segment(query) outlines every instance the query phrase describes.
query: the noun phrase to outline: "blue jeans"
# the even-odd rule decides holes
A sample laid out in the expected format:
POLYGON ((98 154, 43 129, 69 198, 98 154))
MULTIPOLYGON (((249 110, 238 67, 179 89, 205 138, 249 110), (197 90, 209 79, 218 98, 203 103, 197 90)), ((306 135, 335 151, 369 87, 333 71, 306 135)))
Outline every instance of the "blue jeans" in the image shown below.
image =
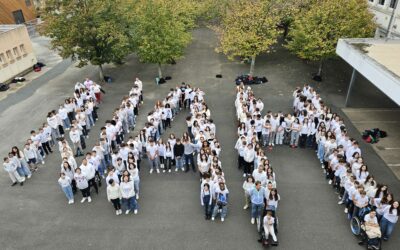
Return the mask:
POLYGON ((136 179, 138 180, 134 180, 134 189, 136 194, 138 195, 139 193, 139 189, 140 179, 136 179))
MULTIPOLYGON (((188 165, 192 165, 192 167, 195 171, 195 165, 194 161, 193 154, 184 154, 185 164, 188 165)), ((188 168, 190 167, 188 166, 187 166, 188 168)))
POLYGON ((127 207, 125 208, 128 210, 136 210, 137 208, 137 204, 136 199, 135 197, 131 197, 129 198, 122 198, 122 204, 127 207))
POLYGON ((182 169, 183 171, 183 158, 181 157, 177 158, 175 158, 176 164, 176 168, 178 169, 182 169))
POLYGON ((262 215, 263 210, 264 206, 264 203, 258 204, 256 204, 252 203, 251 212, 251 217, 254 218, 260 218, 262 215))
POLYGON ((389 221, 384 217, 382 217, 380 226, 381 230, 381 231, 383 238, 388 239, 391 235, 393 231, 395 225, 396 224, 389 221))
POLYGON ((67 129, 69 129, 71 126, 69 118, 67 116, 67 118, 63 120, 64 127, 67 129))
POLYGON ((21 167, 18 167, 17 170, 18 174, 22 177, 29 176, 31 175, 31 172, 28 167, 27 164, 23 164, 21 161, 21 167))
POLYGON ((268 145, 269 143, 269 133, 267 134, 262 134, 262 136, 263 142, 262 142, 264 147, 268 145))
POLYGON ((149 158, 148 157, 150 167, 150 171, 152 169, 157 169, 159 168, 158 159, 159 158, 154 158, 156 159, 152 160, 149 158))
POLYGON ((318 146, 318 152, 317 150, 318 154, 318 159, 319 159, 321 163, 323 163, 325 151, 324 146, 322 143, 319 143, 318 146))
POLYGON ((292 145, 297 146, 298 144, 299 136, 299 132, 295 131, 293 131, 291 132, 291 136, 290 145, 292 145))
POLYGON ((221 206, 215 205, 212 215, 212 217, 216 217, 217 213, 218 215, 218 210, 221 209, 221 218, 225 218, 227 214, 227 205, 223 206, 219 207, 221 206))
POLYGON ((66 187, 62 187, 62 189, 66 196, 68 200, 73 200, 73 196, 74 198, 72 188, 70 185, 66 187))

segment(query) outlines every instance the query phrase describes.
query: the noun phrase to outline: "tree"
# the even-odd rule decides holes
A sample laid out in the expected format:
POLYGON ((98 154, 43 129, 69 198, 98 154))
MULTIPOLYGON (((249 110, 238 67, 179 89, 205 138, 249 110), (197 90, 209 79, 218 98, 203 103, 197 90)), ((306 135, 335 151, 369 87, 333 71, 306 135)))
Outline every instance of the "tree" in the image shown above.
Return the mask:
POLYGON ((318 73, 314 79, 320 80, 323 63, 327 59, 336 57, 336 46, 339 38, 356 38, 369 37, 373 36, 376 26, 373 20, 373 15, 369 12, 367 2, 363 0, 322 0, 316 2, 305 12, 297 16, 293 24, 293 28, 289 31, 288 38, 288 42, 286 46, 292 53, 303 59, 320 62, 318 73))
POLYGON ((256 57, 262 53, 269 53, 272 45, 276 43, 280 32, 277 28, 280 19, 276 6, 277 0, 233 0, 227 7, 226 12, 223 17, 220 25, 215 28, 218 35, 220 44, 216 51, 223 53, 228 56, 228 59, 233 60, 237 57, 247 59, 251 59, 251 63, 249 75, 253 75, 254 71, 256 57))
POLYGON ((52 47, 58 50, 63 58, 71 58, 79 61, 78 67, 82 67, 90 63, 99 67, 100 81, 104 78, 102 66, 107 63, 114 63, 121 64, 126 55, 131 51, 130 41, 125 11, 125 6, 121 0, 47 0, 41 16, 45 22, 41 30, 42 34, 51 38, 52 47))
MULTIPOLYGON (((140 0, 136 7, 141 11, 135 11, 136 15, 134 18, 134 24, 131 31, 134 38, 134 44, 135 50, 141 62, 158 64, 158 77, 162 78, 161 64, 169 64, 183 57, 185 49, 190 42, 192 38, 190 30, 194 25, 195 10, 191 9, 187 12, 183 11, 187 8, 192 7, 191 5, 178 6, 177 0, 140 0)), ((183 3, 188 0, 184 0, 183 3)))

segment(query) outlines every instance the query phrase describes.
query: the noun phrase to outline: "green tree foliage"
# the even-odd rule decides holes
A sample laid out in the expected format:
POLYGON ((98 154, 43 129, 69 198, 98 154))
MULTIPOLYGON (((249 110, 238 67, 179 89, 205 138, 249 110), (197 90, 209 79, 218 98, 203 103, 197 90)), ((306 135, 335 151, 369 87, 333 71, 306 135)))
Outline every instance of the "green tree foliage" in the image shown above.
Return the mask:
POLYGON ((41 32, 52 39, 52 46, 59 51, 61 56, 64 58, 70 57, 79 61, 78 68, 90 63, 99 66, 100 70, 100 78, 103 79, 103 74, 102 65, 108 63, 121 63, 125 56, 129 53, 131 49, 129 41, 127 22, 123 7, 120 0, 65 0, 61 1, 57 0, 47 0, 42 15, 44 22, 41 32))
POLYGON ((221 24, 215 28, 219 37, 220 45, 216 50, 227 55, 229 59, 233 60, 237 57, 251 59, 251 64, 249 74, 253 75, 256 57, 262 53, 269 53, 272 45, 276 44, 280 32, 277 28, 280 18, 276 3, 281 2, 278 0, 234 0, 229 3, 223 16, 221 24))
POLYGON ((192 36, 189 30, 195 26, 195 20, 197 16, 197 12, 195 6, 191 4, 192 0, 183 0, 179 6, 178 0, 142 0, 137 2, 135 15, 131 31, 134 38, 134 48, 141 62, 158 64, 158 69, 159 77, 162 77, 161 65, 171 63, 183 57, 187 45, 191 42, 192 36))
POLYGON ((339 38, 356 38, 369 37, 373 36, 376 26, 373 20, 373 16, 368 9, 367 1, 361 0, 321 0, 315 2, 309 9, 296 17, 293 26, 288 35, 288 42, 286 46, 292 53, 303 59, 314 61, 320 61, 320 67, 317 75, 321 75, 323 61, 336 56, 336 46, 339 38))

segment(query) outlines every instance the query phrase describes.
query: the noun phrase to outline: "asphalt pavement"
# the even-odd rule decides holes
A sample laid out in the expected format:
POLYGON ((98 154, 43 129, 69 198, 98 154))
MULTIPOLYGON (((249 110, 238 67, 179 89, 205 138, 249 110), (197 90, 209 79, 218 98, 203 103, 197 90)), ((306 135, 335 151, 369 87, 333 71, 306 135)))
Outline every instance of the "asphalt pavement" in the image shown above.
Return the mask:
MULTIPOLYGON (((0 249, 204 249, 261 249, 255 227, 251 225, 249 211, 243 211, 242 174, 237 168, 234 146, 236 139, 235 109, 234 105, 235 91, 234 79, 236 75, 247 72, 249 65, 229 61, 223 56, 214 52, 216 38, 210 30, 202 28, 194 31, 194 40, 187 50, 186 57, 174 65, 164 66, 164 75, 169 75, 173 78, 165 84, 157 86, 153 81, 157 71, 156 65, 140 64, 135 56, 128 56, 126 64, 117 67, 107 66, 105 71, 116 81, 103 87, 107 93, 99 111, 100 119, 90 133, 87 145, 93 146, 97 139, 100 127, 111 117, 113 109, 119 105, 122 97, 128 93, 136 76, 140 77, 144 83, 144 105, 139 112, 138 127, 131 134, 135 134, 144 124, 146 115, 153 107, 155 101, 164 97, 169 89, 184 81, 202 89, 206 92, 206 100, 217 128, 217 136, 222 146, 222 163, 230 193, 229 211, 225 222, 204 220, 199 193, 200 186, 198 173, 149 174, 145 162, 141 174, 141 191, 138 214, 116 216, 111 205, 107 203, 104 185, 98 195, 94 194, 92 203, 69 205, 57 183, 57 177, 61 160, 59 154, 55 153, 46 159, 46 165, 23 186, 9 187, 10 181, 5 173, 0 176, 0 219, 2 223, 0 230, 0 249), (216 78, 215 74, 223 74, 223 79, 216 78)), ((267 154, 277 175, 277 187, 282 200, 279 206, 279 249, 362 249, 349 229, 349 223, 344 214, 342 206, 337 205, 337 197, 324 178, 313 150, 296 150, 283 146, 275 148, 267 154)), ((14 144, 20 146, 32 128, 38 127, 45 119, 46 112, 57 107, 64 97, 71 95, 76 81, 97 76, 96 68, 89 66, 82 69, 75 68, 65 62, 55 67, 44 76, 35 80, 26 92, 19 92, 10 100, 0 101, 0 137, 1 141, 0 150, 3 154, 14 144)), ((275 53, 257 58, 256 75, 265 75, 270 81, 266 84, 254 86, 255 93, 265 102, 265 110, 289 112, 292 103, 291 96, 294 87, 310 81, 310 75, 317 65, 306 64, 278 46, 275 53)), ((342 61, 333 61, 328 63, 324 82, 316 84, 325 100, 340 112, 350 71, 342 61)), ((361 146, 376 178, 389 184, 392 190, 400 190, 400 183, 368 144, 361 146)), ((186 115, 183 111, 172 123, 172 129, 166 131, 180 135, 187 129, 184 120, 186 115)), ((353 104, 362 105, 366 95, 380 96, 372 88, 370 92, 354 93, 353 104)), ((395 249, 399 244, 399 229, 396 228, 392 239, 384 245, 384 249, 395 249)), ((346 120, 351 134, 358 135, 357 130, 346 120)), ((385 105, 392 105, 389 100, 385 105)), ((76 200, 81 200, 78 194, 76 200)))

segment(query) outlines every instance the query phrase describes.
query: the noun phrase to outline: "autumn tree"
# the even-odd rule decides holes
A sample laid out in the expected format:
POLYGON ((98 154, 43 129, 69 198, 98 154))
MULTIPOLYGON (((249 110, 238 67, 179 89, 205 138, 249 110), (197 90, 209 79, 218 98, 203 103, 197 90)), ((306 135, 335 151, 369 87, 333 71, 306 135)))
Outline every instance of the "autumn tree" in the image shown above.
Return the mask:
POLYGON ((196 26, 196 19, 198 15, 198 11, 195 0, 138 0, 136 7, 138 10, 132 18, 134 20, 131 31, 134 38, 133 43, 137 54, 141 62, 158 64, 158 76, 162 79, 162 70, 161 66, 164 64, 169 64, 183 57, 186 47, 190 43, 192 38, 191 29, 196 26))
POLYGON ((360 38, 373 36, 376 26, 373 20, 373 15, 368 9, 367 1, 361 0, 321 0, 315 2, 307 11, 296 17, 293 24, 293 28, 289 31, 288 38, 288 42, 286 46, 289 50, 300 58, 312 61, 319 61, 319 69, 315 79, 320 79, 322 71, 323 62, 330 58, 336 57, 336 46, 339 38, 360 38))
POLYGON ((280 0, 234 0, 229 3, 223 16, 221 24, 215 28, 218 35, 220 44, 216 51, 224 53, 229 59, 233 60, 237 57, 247 59, 251 59, 251 63, 249 75, 253 75, 254 71, 256 57, 261 54, 270 52, 272 45, 276 44, 280 32, 277 28, 280 18, 276 4, 280 0))
POLYGON ((90 63, 99 67, 100 80, 103 80, 103 65, 107 63, 121 63, 125 57, 131 50, 128 33, 126 16, 124 13, 124 6, 120 0, 65 0, 61 1, 55 0, 48 0, 41 11, 44 24, 41 30, 42 34, 51 38, 52 47, 57 50, 63 58, 71 58, 79 61, 78 68, 90 63))

